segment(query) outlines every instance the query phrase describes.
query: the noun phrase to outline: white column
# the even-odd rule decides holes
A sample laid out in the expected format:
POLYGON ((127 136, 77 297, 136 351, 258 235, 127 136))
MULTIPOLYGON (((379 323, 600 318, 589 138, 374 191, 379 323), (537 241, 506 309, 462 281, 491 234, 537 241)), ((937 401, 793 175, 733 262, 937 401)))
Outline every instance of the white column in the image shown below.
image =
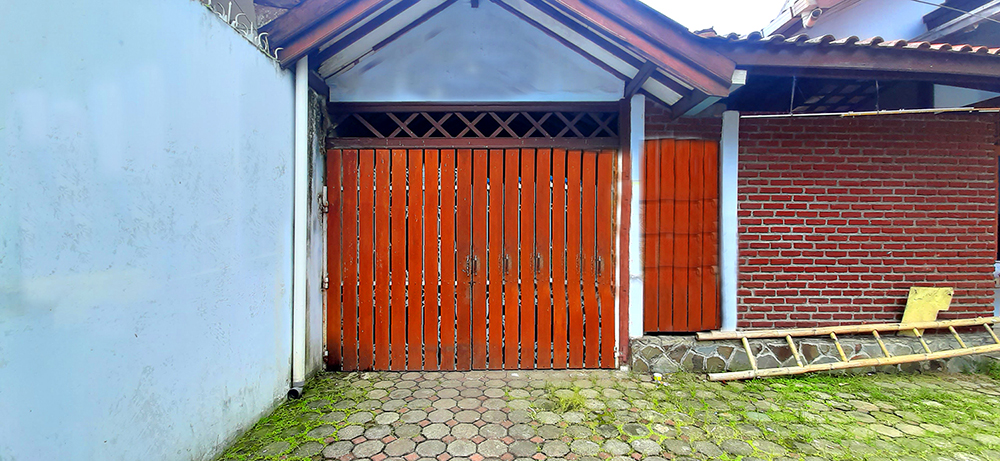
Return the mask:
POLYGON ((720 271, 722 331, 732 331, 736 329, 737 322, 738 260, 739 256, 738 239, 738 161, 739 139, 739 111, 727 111, 723 113, 722 126, 720 170, 720 271))
POLYGON ((306 303, 307 214, 308 192, 308 57, 303 57, 296 63, 294 102, 294 163, 293 235, 292 332, 292 381, 289 396, 296 398, 301 395, 301 388, 304 384, 306 371, 306 324, 307 320, 306 303))
POLYGON ((644 334, 643 315, 643 273, 642 234, 643 224, 641 210, 642 197, 644 192, 642 183, 644 159, 645 121, 645 95, 637 94, 631 97, 630 104, 630 135, 631 171, 632 187, 629 234, 628 238, 629 252, 629 283, 628 330, 630 338, 640 337, 644 334))

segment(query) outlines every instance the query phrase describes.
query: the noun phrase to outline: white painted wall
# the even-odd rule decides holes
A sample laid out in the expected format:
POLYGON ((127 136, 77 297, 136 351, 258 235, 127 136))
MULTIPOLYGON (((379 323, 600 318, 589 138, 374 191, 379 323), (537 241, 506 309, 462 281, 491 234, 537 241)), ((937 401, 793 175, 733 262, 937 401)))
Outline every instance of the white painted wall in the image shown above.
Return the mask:
POLYGON ((56 9, 46 2, 7 2, 0 17, 0 57, 6 65, 0 76, 0 413, 0 459, 149 460, 211 459, 218 449, 274 405, 286 392, 289 379, 292 181, 292 79, 196 1, 63 2, 56 9))
POLYGON ((925 32, 926 28, 921 17, 937 8, 910 0, 862 0, 857 4, 842 11, 830 13, 821 17, 816 26, 805 30, 806 35, 817 37, 828 34, 838 37, 858 36, 863 39, 879 36, 886 40, 904 39, 909 40, 925 32))
POLYGON ((512 101, 619 101, 624 93, 624 82, 541 31, 490 1, 481 1, 478 8, 472 9, 469 0, 463 0, 452 5, 345 72, 326 79, 331 88, 330 101, 347 102, 381 101, 392 102, 437 101, 444 102, 512 101))

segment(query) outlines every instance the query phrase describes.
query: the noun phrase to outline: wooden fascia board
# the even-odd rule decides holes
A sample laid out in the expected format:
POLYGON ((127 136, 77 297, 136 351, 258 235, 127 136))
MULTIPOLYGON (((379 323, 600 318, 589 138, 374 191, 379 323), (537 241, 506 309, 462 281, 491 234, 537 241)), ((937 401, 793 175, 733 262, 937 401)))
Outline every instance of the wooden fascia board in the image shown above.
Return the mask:
MULTIPOLYGON (((580 0, 548 0, 552 5, 596 28, 646 58, 655 62, 663 71, 676 78, 707 94, 718 96, 728 96, 728 87, 735 65, 731 60, 726 60, 725 69, 715 69, 711 72, 701 68, 699 60, 689 61, 683 57, 674 55, 666 50, 672 50, 672 45, 667 45, 661 37, 655 43, 644 34, 637 32, 622 22, 580 0), (692 63, 699 63, 698 67, 692 63)), ((718 54, 706 48, 708 56, 718 54)), ((683 39, 677 39, 679 43, 683 39)))
POLYGON ((756 75, 791 75, 825 78, 916 80, 955 85, 974 84, 978 87, 987 86, 1000 86, 1000 57, 989 55, 985 56, 950 52, 927 52, 914 50, 850 48, 841 48, 816 50, 800 47, 777 51, 750 49, 742 47, 723 52, 736 62, 738 67, 756 75))
POLYGON ((378 11, 385 4, 392 0, 356 0, 339 10, 309 30, 301 34, 287 44, 281 47, 278 57, 283 67, 288 67, 320 44, 324 43, 341 32, 378 11))
POLYGON ((304 0, 302 3, 260 28, 260 32, 266 32, 270 43, 274 46, 281 46, 296 35, 306 30, 326 16, 347 3, 350 0, 304 0))
POLYGON ((602 12, 613 17, 652 40, 669 49, 673 53, 704 69, 708 73, 724 82, 729 82, 734 65, 731 60, 699 42, 700 38, 679 26, 671 26, 666 23, 670 21, 657 11, 642 3, 635 0, 558 0, 564 2, 571 2, 588 4, 602 12))

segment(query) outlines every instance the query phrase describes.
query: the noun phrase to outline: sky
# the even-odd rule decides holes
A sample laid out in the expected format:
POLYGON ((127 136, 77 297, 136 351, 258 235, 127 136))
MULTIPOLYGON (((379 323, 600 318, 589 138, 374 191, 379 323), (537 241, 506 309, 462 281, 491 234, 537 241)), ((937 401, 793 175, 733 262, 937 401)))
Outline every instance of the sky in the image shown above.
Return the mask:
POLYGON ((711 27, 721 34, 733 32, 743 34, 762 29, 767 23, 777 15, 784 1, 780 0, 641 0, 646 4, 658 10, 667 16, 694 31, 711 27))

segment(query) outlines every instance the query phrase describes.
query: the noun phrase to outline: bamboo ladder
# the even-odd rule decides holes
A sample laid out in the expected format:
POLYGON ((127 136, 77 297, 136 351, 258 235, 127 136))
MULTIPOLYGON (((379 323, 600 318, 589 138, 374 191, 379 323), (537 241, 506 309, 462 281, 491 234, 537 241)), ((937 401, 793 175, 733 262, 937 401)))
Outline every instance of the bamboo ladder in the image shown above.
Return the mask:
POLYGON ((711 381, 725 381, 749 379, 764 377, 793 375, 819 371, 827 371, 863 367, 900 364, 995 352, 1000 352, 1000 339, 993 330, 993 325, 1000 322, 1000 317, 978 317, 980 318, 925 322, 845 326, 775 330, 755 330, 735 332, 722 332, 718 331, 698 333, 696 338, 700 341, 740 339, 750 362, 751 370, 708 374, 711 381), (769 368, 759 368, 749 343, 750 339, 783 338, 787 341, 797 366, 769 368), (796 337, 811 337, 814 336, 828 336, 833 340, 840 355, 841 362, 806 365, 793 340, 796 337), (884 357, 853 360, 847 357, 839 341, 838 334, 872 334, 882 350, 884 357), (910 354, 894 356, 890 354, 879 332, 912 331, 921 343, 925 353, 910 354), (942 329, 947 328, 959 344, 959 348, 937 351, 931 351, 921 333, 922 329, 942 329), (954 327, 977 326, 984 326, 996 344, 968 347, 954 327))

